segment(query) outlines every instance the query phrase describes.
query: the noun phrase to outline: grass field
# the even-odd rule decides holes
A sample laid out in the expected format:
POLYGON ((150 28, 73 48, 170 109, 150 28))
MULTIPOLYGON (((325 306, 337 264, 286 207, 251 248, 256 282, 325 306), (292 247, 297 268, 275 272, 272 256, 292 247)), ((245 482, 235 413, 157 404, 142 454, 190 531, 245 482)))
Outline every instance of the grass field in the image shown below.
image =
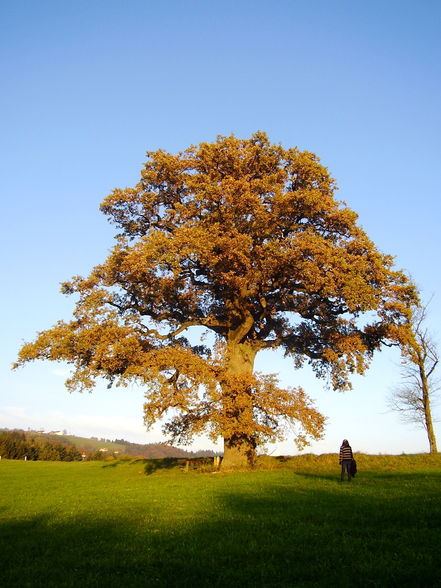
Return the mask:
POLYGON ((64 587, 211 586, 228 587, 291 586, 362 587, 379 586, 441 586, 441 456, 358 456, 359 474, 351 483, 340 483, 336 456, 307 456, 297 459, 262 459, 261 470, 235 474, 184 472, 180 469, 160 468, 148 475, 152 469, 146 461, 77 463, 0 461, 1 568, 0 585, 6 587, 64 587))

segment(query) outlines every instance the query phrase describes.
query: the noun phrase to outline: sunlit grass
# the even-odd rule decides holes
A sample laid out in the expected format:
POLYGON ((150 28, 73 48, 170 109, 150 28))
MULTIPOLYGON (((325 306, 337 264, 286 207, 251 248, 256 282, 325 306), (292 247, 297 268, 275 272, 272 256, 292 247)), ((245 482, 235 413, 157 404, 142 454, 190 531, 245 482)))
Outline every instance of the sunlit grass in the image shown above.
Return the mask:
POLYGON ((0 461, 2 562, 2 586, 250 586, 436 586, 441 572, 439 558, 441 518, 441 460, 424 456, 359 456, 360 472, 352 483, 340 484, 336 456, 305 457, 300 460, 266 460, 266 466, 276 469, 231 474, 183 472, 180 468, 157 469, 150 475, 145 475, 145 461, 93 463, 18 462, 0 461))

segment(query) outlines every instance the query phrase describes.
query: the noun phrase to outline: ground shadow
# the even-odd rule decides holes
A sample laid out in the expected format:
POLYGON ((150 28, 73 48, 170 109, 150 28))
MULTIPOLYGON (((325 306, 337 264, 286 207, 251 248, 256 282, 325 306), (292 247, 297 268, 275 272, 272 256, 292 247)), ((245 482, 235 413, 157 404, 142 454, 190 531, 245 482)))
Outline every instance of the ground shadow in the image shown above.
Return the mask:
POLYGON ((158 459, 154 459, 146 460, 144 468, 145 475, 150 475, 159 470, 167 470, 175 468, 181 468, 181 469, 185 467, 185 459, 175 458, 162 458, 158 459))
POLYGON ((116 468, 117 466, 124 465, 139 465, 140 463, 144 463, 148 461, 146 458, 134 458, 132 459, 118 459, 107 462, 106 462, 101 466, 105 469, 106 468, 116 468))
POLYGON ((147 475, 151 475, 157 471, 164 470, 180 469, 186 471, 193 471, 198 470, 205 471, 209 469, 214 469, 213 458, 179 458, 168 457, 164 458, 155 458, 151 459, 147 458, 135 458, 132 460, 116 460, 105 463, 102 467, 105 468, 115 468, 121 465, 135 465, 144 464, 144 473, 147 475))
POLYGON ((297 470, 294 473, 294 475, 298 475, 307 478, 330 481, 331 482, 340 482, 340 472, 331 474, 327 474, 323 473, 324 474, 313 473, 309 471, 297 470))
POLYGON ((177 468, 187 471, 203 471, 207 469, 213 469, 213 458, 169 458, 155 459, 151 459, 145 460, 145 465, 144 470, 146 475, 150 475, 159 470, 165 470, 177 468))
POLYGON ((377 472, 367 472, 362 475, 366 478, 373 480, 379 480, 398 481, 402 483, 413 483, 417 485, 426 480, 431 480, 436 481, 439 485, 441 482, 441 472, 420 473, 389 471, 380 472, 376 471, 377 472))
POLYGON ((367 486, 363 494, 343 491, 342 486, 319 483, 310 476, 302 484, 260 486, 257 477, 255 486, 249 484, 236 491, 216 494, 211 514, 202 521, 184 517, 168 523, 164 512, 149 511, 149 516, 136 518, 123 515, 130 505, 121 504, 121 509, 104 520, 98 519, 92 513, 61 521, 51 514, 3 523, 0 528, 2 543, 2 583, 9 588, 30 586, 34 588, 107 587, 230 587, 235 588, 336 586, 340 587, 438 586, 441 569, 438 550, 441 507, 434 480, 429 476, 420 479, 417 474, 405 481, 398 500, 392 492, 378 492, 374 485, 367 486))
POLYGON ((106 468, 114 468, 118 466, 120 462, 118 461, 113 461, 111 462, 107 462, 101 467, 106 468))

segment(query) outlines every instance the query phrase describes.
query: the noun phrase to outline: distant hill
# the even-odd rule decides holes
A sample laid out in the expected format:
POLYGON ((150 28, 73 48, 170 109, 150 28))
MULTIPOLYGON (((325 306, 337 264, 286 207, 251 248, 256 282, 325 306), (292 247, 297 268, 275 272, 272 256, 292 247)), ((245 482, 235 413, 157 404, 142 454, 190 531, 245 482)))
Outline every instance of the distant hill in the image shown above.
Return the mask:
MULTIPOLYGON (((25 434, 27 438, 38 438, 51 440, 68 445, 72 445, 83 451, 89 453, 93 453, 101 450, 105 453, 120 455, 129 455, 148 458, 152 459, 170 457, 182 458, 209 457, 216 455, 213 451, 205 450, 193 452, 184 450, 164 443, 148 444, 136 444, 123 439, 117 439, 113 440, 93 437, 87 438, 64 434, 55 431, 49 432, 24 430, 14 429, 25 434)), ((1 432, 9 429, 0 429, 1 432)))

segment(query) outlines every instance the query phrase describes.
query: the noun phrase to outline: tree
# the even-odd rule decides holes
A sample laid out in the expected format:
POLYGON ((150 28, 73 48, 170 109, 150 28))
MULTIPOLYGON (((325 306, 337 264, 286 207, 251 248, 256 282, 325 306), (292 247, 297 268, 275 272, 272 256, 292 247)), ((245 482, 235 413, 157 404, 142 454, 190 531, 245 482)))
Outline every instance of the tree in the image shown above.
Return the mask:
POLYGON ((416 299, 415 288, 402 272, 394 270, 392 257, 379 252, 357 224, 357 214, 334 198, 335 182, 313 153, 271 144, 265 134, 259 131, 249 139, 218 137, 216 143, 202 143, 176 155, 161 150, 147 153, 148 158, 135 188, 116 189, 102 202, 101 209, 120 230, 110 255, 85 278, 78 276, 62 285, 62 292, 78 296, 73 321, 58 323, 21 348, 16 366, 35 359, 70 361, 76 370, 67 382, 68 389, 92 389, 97 378, 105 377, 110 385, 137 381, 146 387, 145 420, 147 425, 168 416, 164 430, 174 442, 184 443, 203 431, 224 440, 224 467, 240 467, 253 462, 257 445, 285 436, 290 426, 298 426, 296 440, 300 446, 323 435, 325 420, 301 388, 280 389, 275 376, 254 373, 255 355, 262 350, 281 348, 298 369, 307 360, 319 377, 326 378, 336 390, 350 388, 349 374, 365 372, 374 351, 385 342, 398 344, 406 337, 410 306, 416 299), (198 336, 212 333, 208 341, 198 336))
POLYGON ((425 324, 427 317, 427 306, 414 306, 411 323, 412 327, 412 336, 404 347, 402 355, 401 368, 401 383, 392 390, 388 403, 391 409, 398 412, 404 422, 416 423, 426 429, 431 454, 438 452, 432 417, 432 404, 436 394, 440 388, 440 383, 435 373, 439 360, 439 353, 436 344, 432 338, 425 324))
POLYGON ((21 431, 14 430, 10 431, 5 430, 0 432, 0 456, 7 459, 23 459, 27 452, 27 447, 25 434, 21 431))

